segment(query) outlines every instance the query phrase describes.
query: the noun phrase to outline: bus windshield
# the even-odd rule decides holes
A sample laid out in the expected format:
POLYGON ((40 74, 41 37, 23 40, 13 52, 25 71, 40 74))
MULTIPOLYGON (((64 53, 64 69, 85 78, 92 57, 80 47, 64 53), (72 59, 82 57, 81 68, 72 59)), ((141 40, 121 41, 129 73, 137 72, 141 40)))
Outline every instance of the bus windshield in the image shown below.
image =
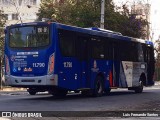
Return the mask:
POLYGON ((35 47, 43 47, 48 45, 49 43, 49 28, 46 26, 29 26, 25 27, 15 27, 10 29, 9 34, 9 45, 10 47, 19 48, 25 48, 30 47, 28 48, 35 47))

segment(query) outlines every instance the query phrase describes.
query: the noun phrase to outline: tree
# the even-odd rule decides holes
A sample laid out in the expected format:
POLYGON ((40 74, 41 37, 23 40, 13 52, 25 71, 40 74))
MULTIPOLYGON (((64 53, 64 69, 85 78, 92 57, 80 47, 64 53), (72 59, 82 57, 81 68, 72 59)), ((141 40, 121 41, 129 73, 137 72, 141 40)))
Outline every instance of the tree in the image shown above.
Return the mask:
POLYGON ((155 78, 156 80, 160 80, 160 39, 159 39, 155 41, 155 45, 156 59, 155 69, 156 68, 155 74, 155 78))
MULTIPOLYGON (((4 52, 4 27, 6 20, 5 15, 4 15, 2 10, 0 10, 0 53, 1 51, 0 56, 0 64, 1 64, 1 60, 3 60, 4 52)), ((1 65, 0 66, 1 68, 1 65)))
POLYGON ((124 35, 130 36, 132 37, 141 38, 145 39, 147 35, 146 31, 144 30, 149 23, 147 20, 140 17, 138 19, 136 18, 137 14, 133 13, 130 12, 126 4, 123 4, 121 9, 123 10, 120 13, 122 14, 118 17, 121 19, 118 19, 119 23, 117 27, 118 31, 122 30, 121 31, 121 33, 124 35))
POLYGON ((4 15, 2 10, 0 10, 0 50, 3 50, 4 44, 4 27, 6 19, 5 21, 5 15, 4 15))
MULTIPOLYGON (((41 5, 41 7, 38 14, 39 18, 40 19, 44 17, 51 18, 58 22, 75 26, 82 27, 99 27, 100 25, 100 14, 101 4, 101 0, 62 0, 59 2, 57 1, 53 2, 53 0, 44 0, 44 1, 41 5)), ((141 19, 136 19, 134 15, 130 14, 130 13, 128 9, 125 4, 122 6, 122 10, 121 12, 115 11, 116 8, 112 1, 113 0, 106 0, 105 5, 105 29, 112 30, 117 32, 121 32, 123 35, 140 38, 144 38, 145 36, 143 29, 143 28, 147 23, 148 22, 141 19)))
POLYGON ((1 51, 0 57, 0 89, 2 89, 2 82, 1 81, 2 81, 1 77, 2 63, 3 58, 4 54, 4 29, 5 21, 5 17, 3 13, 4 12, 0 10, 0 53, 1 51))
POLYGON ((38 16, 38 20, 41 20, 43 18, 53 18, 52 14, 53 16, 56 12, 56 7, 57 9, 56 4, 53 0, 43 0, 39 10, 39 13, 37 14, 38 16))
POLYGON ((57 14, 57 19, 58 21, 63 23, 72 25, 82 27, 91 27, 96 26, 94 27, 99 27, 100 15, 99 17, 100 13, 100 1, 98 0, 77 0, 79 1, 75 0, 76 1, 72 0, 72 2, 68 0, 68 1, 63 4, 60 4, 59 8, 59 12, 57 14), (61 5, 62 7, 64 9, 61 9, 61 5))

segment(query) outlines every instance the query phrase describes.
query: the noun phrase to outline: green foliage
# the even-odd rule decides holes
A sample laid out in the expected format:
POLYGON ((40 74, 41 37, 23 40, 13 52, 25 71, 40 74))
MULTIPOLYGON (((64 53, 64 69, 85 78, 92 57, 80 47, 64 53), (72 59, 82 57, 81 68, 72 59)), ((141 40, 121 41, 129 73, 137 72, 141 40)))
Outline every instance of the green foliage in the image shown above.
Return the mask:
POLYGON ((64 4, 59 6, 59 12, 57 14, 57 21, 60 22, 67 24, 73 25, 81 27, 91 27, 95 26, 98 27, 99 25, 100 16, 99 18, 100 13, 100 9, 99 4, 100 6, 100 1, 98 0, 80 0, 76 1, 72 1, 71 3, 69 0, 67 4, 67 2, 64 4), (65 9, 61 9, 61 7, 63 8, 65 9))
MULTIPOLYGON (((100 16, 101 4, 101 0, 62 0, 59 2, 55 2, 52 0, 43 0, 43 2, 40 9, 38 14, 37 15, 39 16, 39 20, 42 18, 50 18, 58 22, 70 25, 81 27, 99 27, 100 25, 100 16)), ((113 3, 112 0, 106 0, 105 3, 105 21, 104 26, 105 24, 105 29, 112 30, 117 32, 121 32, 123 35, 140 38, 144 38, 146 35, 143 30, 144 26, 148 24, 147 22, 141 19, 136 19, 135 16, 130 14, 129 11, 125 5, 122 6, 122 11, 120 12, 116 12, 115 10, 116 8, 113 3)))
POLYGON ((127 7, 125 6, 127 5, 123 5, 122 8, 122 10, 119 14, 119 12, 117 13, 115 12, 111 19, 113 20, 113 19, 117 22, 115 23, 110 24, 111 30, 118 31, 122 33, 124 35, 138 38, 142 38, 145 39, 146 35, 146 31, 144 30, 145 28, 149 23, 145 20, 141 18, 139 18, 137 19, 135 14, 130 14, 130 13, 127 7), (114 28, 111 27, 115 26, 114 27, 114 28))
POLYGON ((5 21, 6 23, 5 17, 3 13, 4 12, 0 10, 0 50, 3 50, 4 48, 4 29, 5 21))
POLYGON ((159 80, 160 82, 160 39, 156 41, 155 42, 156 46, 155 50, 156 54, 156 58, 155 69, 156 67, 155 74, 155 80, 159 80))
POLYGON ((56 4, 52 1, 54 0, 43 0, 39 10, 39 13, 37 15, 39 16, 39 20, 42 18, 52 18, 52 15, 55 14, 56 10, 56 4))

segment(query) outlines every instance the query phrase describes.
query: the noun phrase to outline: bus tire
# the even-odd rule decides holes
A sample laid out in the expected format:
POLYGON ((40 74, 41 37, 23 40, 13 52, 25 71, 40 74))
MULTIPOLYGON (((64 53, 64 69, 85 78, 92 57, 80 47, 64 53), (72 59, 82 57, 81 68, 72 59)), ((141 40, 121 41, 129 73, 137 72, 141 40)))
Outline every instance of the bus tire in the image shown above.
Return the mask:
POLYGON ((91 96, 91 90, 83 90, 82 92, 81 90, 81 95, 86 97, 87 96, 91 96))
POLYGON ((93 96, 96 97, 101 97, 102 96, 104 91, 104 87, 103 78, 100 76, 98 76, 95 81, 94 89, 93 92, 93 96))
POLYGON ((36 92, 34 91, 29 91, 29 94, 32 95, 36 95, 36 92))
POLYGON ((104 90, 105 94, 105 95, 109 95, 111 91, 111 88, 106 89, 104 90))
POLYGON ((143 91, 143 82, 141 80, 140 83, 139 87, 136 87, 135 89, 135 93, 142 93, 143 91))

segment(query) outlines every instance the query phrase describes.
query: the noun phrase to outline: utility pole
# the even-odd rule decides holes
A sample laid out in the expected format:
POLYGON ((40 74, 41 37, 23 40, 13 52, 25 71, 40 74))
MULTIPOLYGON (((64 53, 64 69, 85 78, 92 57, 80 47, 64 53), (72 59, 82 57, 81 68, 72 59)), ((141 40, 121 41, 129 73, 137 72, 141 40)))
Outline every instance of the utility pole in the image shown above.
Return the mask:
POLYGON ((150 24, 149 26, 150 22, 150 17, 149 19, 150 11, 150 4, 148 2, 145 6, 145 9, 146 13, 145 11, 146 15, 146 19, 148 23, 147 24, 147 38, 149 41, 150 37, 149 39, 150 33, 150 24))
POLYGON ((105 4, 105 0, 101 0, 101 15, 100 28, 104 29, 104 14, 105 4))

